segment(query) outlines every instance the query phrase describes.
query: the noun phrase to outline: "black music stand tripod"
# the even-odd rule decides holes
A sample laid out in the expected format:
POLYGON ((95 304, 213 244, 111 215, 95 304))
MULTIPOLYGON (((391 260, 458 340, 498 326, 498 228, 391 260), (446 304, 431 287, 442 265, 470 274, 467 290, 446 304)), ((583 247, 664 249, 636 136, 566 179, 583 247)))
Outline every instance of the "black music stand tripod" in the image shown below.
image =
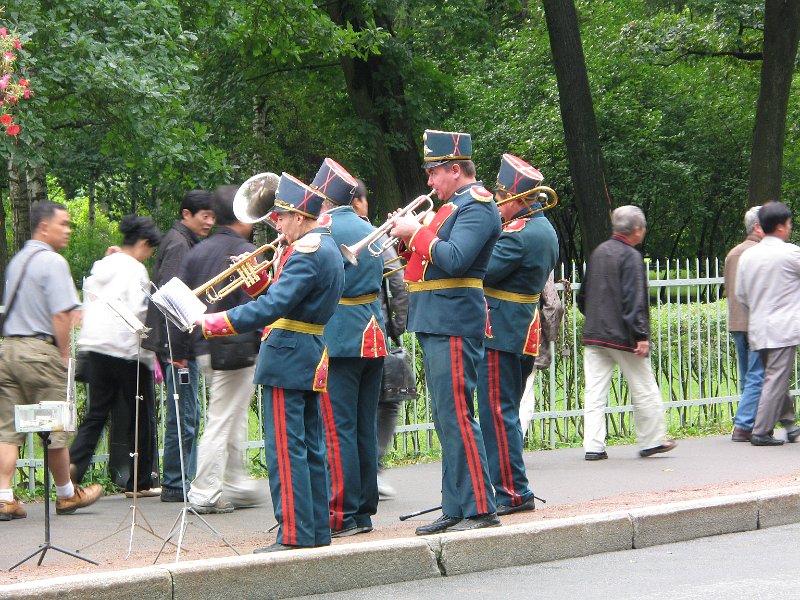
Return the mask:
POLYGON ((89 558, 56 546, 51 543, 50 528, 50 477, 48 455, 50 440, 50 431, 41 432, 44 448, 44 497, 45 519, 45 538, 44 543, 39 546, 37 550, 8 569, 10 571, 40 554, 37 566, 41 565, 48 550, 53 550, 93 564, 98 565, 99 563, 89 558))

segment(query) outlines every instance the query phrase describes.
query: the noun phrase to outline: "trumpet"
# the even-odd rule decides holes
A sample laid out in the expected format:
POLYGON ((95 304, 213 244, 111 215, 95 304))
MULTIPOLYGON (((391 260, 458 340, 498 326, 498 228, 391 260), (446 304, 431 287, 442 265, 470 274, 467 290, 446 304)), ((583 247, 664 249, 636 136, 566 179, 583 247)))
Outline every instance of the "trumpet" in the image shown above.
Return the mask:
POLYGON ((204 293, 208 301, 212 304, 217 302, 243 286, 251 286, 259 282, 261 272, 271 267, 278 259, 280 255, 279 245, 286 239, 282 233, 274 242, 265 244, 236 261, 229 267, 213 278, 191 291, 197 297, 204 293), (273 253, 271 258, 260 263, 253 263, 253 258, 271 251, 273 253), (220 289, 216 289, 216 285, 233 276, 231 280, 220 289))
POLYGON ((434 206, 431 196, 435 193, 432 190, 429 194, 418 197, 401 209, 394 216, 361 240, 349 246, 340 243, 340 250, 343 255, 351 264, 356 265, 358 261, 358 255, 366 249, 372 257, 380 257, 385 251, 399 242, 399 238, 390 236, 379 245, 378 241, 394 227, 394 219, 405 216, 411 216, 422 224, 427 216, 432 213, 434 206), (425 208, 419 211, 424 206, 425 208))
MULTIPOLYGON (((252 286, 260 280, 260 273, 269 268, 279 259, 286 237, 281 232, 273 242, 265 244, 236 261, 218 275, 192 291, 198 297, 204 293, 209 303, 215 303, 243 286, 252 286), (254 263, 255 257, 272 251, 271 258, 260 263, 254 263), (231 280, 220 289, 215 287, 232 276, 231 280)), ((269 218, 274 206, 275 196, 280 177, 273 173, 267 172, 255 175, 246 180, 238 189, 233 199, 233 212, 237 219, 244 223, 264 222, 277 232, 274 222, 269 218)))

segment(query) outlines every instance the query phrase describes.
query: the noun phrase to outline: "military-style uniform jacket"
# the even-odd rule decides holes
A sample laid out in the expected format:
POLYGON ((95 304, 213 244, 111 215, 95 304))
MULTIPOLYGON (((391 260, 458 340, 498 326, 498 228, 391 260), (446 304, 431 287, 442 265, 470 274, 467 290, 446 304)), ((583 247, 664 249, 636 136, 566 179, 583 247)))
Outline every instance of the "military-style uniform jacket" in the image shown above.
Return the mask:
MULTIPOLYGON (((489 309, 490 334, 485 341, 486 348, 519 354, 538 355, 540 330, 538 307, 540 294, 558 258, 559 248, 556 231, 540 211, 529 218, 519 218, 529 210, 524 209, 503 227, 502 233, 495 246, 484 282, 484 291, 489 309)), ((540 203, 534 203, 532 209, 541 207, 540 203)))
POLYGON ((408 330, 421 333, 483 338, 486 325, 486 307, 482 286, 492 252, 501 230, 500 218, 491 192, 477 182, 462 187, 440 208, 430 224, 419 229, 411 239, 403 255, 408 261, 405 278, 409 291, 409 313, 408 330))
MULTIPOLYGON (((344 290, 337 309, 325 329, 325 339, 330 357, 354 357, 375 358, 387 356, 386 339, 383 316, 378 295, 382 284, 383 262, 382 257, 374 257, 366 250, 359 255, 357 266, 345 261, 344 267, 345 279, 344 290)), ((374 227, 357 215, 351 206, 341 206, 326 212, 320 218, 320 224, 330 227, 331 236, 337 244, 353 245, 374 231, 374 227)))
POLYGON ((232 335, 261 328, 267 325, 263 336, 254 379, 256 383, 288 389, 325 391, 327 383, 328 356, 323 337, 324 327, 335 311, 344 286, 344 273, 341 254, 326 228, 317 227, 293 243, 282 258, 282 266, 267 291, 252 302, 225 312, 206 315, 203 320, 203 333, 207 338, 232 335))

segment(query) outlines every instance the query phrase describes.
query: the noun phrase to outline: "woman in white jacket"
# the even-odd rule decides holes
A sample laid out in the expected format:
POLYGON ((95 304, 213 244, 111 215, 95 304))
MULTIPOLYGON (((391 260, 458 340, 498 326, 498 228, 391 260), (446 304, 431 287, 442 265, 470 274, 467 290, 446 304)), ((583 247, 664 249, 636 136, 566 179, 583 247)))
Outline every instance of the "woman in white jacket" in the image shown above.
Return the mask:
MULTIPOLYGON (((85 474, 111 410, 115 403, 123 402, 130 413, 128 435, 131 453, 134 448, 134 430, 137 393, 142 397, 139 413, 138 438, 139 442, 138 481, 137 487, 140 494, 147 495, 153 486, 152 473, 152 443, 155 433, 155 410, 153 368, 153 354, 145 350, 140 351, 137 335, 129 331, 119 316, 113 312, 106 301, 120 302, 138 318, 144 322, 147 306, 147 298, 142 288, 149 280, 143 261, 151 257, 161 240, 162 235, 150 218, 128 215, 122 219, 119 228, 124 237, 121 251, 109 255, 94 263, 90 276, 84 282, 84 314, 78 344, 80 350, 88 353, 87 381, 89 390, 88 409, 70 449, 72 480, 79 483, 85 474), (139 365, 137 390, 137 361, 139 365)), ((129 480, 125 489, 132 493, 134 479, 133 462, 131 457, 129 480)))

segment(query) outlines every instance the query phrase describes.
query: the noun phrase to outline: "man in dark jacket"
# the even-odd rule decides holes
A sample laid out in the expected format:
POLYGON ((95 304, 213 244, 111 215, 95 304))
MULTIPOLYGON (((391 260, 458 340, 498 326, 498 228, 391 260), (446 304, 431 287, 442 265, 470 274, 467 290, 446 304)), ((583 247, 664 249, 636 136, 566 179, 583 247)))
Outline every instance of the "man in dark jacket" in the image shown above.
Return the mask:
MULTIPOLYGON (((254 332, 238 336, 207 340, 195 329, 192 340, 198 366, 204 377, 209 396, 203 434, 197 449, 197 472, 187 496, 195 511, 201 514, 228 513, 235 508, 259 505, 267 498, 266 485, 247 476, 244 463, 249 406, 255 390, 253 381, 260 334, 254 332)), ((234 213, 233 203, 239 185, 226 185, 217 188, 212 195, 217 227, 214 234, 191 249, 184 258, 181 279, 193 290, 214 278, 230 267, 232 258, 253 252, 256 247, 248 241, 254 224, 239 221, 234 213)), ((206 294, 200 296, 210 311, 224 311, 251 301, 250 293, 259 294, 263 289, 252 290, 243 286, 214 303, 210 302, 206 294)), ((226 278, 214 287, 217 292, 231 282, 231 278, 226 278)))
MULTIPOLYGON (((169 323, 169 337, 164 317, 151 301, 145 324, 152 329, 141 345, 156 352, 162 369, 167 392, 161 501, 183 501, 183 480, 187 491, 196 471, 196 436, 199 415, 197 401, 198 371, 190 335, 169 323), (178 376, 178 370, 188 373, 188 381, 181 381, 177 386, 181 419, 181 431, 185 470, 185 481, 181 476, 181 466, 178 448, 178 437, 175 404, 172 398, 176 388, 175 380, 178 376)), ((208 235, 215 221, 210 193, 202 190, 191 190, 181 204, 181 217, 165 235, 159 248, 152 280, 158 288, 180 274, 184 257, 191 247, 208 235)))
POLYGON ((614 365, 618 365, 628 382, 635 411, 637 435, 642 448, 638 454, 643 457, 672 450, 676 442, 664 440, 665 422, 661 394, 652 371, 649 355, 650 331, 647 280, 642 256, 634 247, 642 242, 646 232, 646 222, 643 212, 636 206, 621 206, 612 213, 612 237, 592 252, 577 300, 585 319, 582 341, 584 345, 584 369, 586 384, 584 403, 584 447, 586 460, 599 460, 608 458, 605 448, 606 429, 605 408, 614 365))

